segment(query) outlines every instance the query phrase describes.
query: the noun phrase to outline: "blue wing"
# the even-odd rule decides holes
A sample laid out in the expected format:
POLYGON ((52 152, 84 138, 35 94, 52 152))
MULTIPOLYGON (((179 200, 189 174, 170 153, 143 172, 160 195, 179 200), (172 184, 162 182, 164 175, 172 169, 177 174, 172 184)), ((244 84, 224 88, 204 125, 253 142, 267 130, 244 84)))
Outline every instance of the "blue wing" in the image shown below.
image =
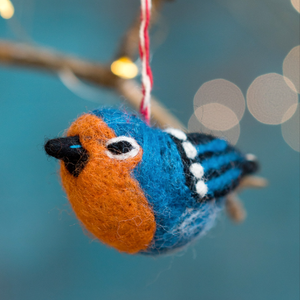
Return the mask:
POLYGON ((193 193, 194 197, 201 201, 222 197, 231 192, 239 183, 241 178, 246 175, 253 173, 257 170, 258 165, 253 155, 244 155, 226 141, 209 135, 197 133, 186 134, 187 139, 181 140, 172 135, 173 142, 175 142, 181 155, 184 167, 184 171, 186 175, 186 183, 193 193))

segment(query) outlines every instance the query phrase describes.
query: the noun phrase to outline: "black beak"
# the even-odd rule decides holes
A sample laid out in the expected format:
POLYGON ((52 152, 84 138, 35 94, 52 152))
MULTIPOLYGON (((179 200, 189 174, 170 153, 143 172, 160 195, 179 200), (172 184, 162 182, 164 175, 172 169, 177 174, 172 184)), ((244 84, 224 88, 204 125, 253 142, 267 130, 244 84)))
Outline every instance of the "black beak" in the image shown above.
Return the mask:
POLYGON ((46 142, 44 147, 47 154, 51 156, 61 160, 64 162, 67 169, 73 176, 78 177, 81 172, 85 166, 88 160, 88 153, 82 146, 80 142, 79 136, 71 136, 73 137, 59 138, 53 139, 46 142))

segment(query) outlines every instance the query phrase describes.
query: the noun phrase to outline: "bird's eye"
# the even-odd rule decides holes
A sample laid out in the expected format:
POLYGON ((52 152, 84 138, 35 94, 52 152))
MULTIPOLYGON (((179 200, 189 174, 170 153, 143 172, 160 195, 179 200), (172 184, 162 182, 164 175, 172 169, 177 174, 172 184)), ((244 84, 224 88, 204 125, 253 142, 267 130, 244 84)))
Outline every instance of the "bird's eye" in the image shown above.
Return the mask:
POLYGON ((130 152, 133 148, 132 144, 130 142, 126 141, 118 141, 120 142, 115 142, 108 145, 107 144, 107 148, 111 153, 115 155, 119 155, 130 152))
POLYGON ((123 160, 134 157, 139 153, 140 147, 134 139, 129 137, 124 136, 120 136, 120 137, 110 139, 106 144, 106 148, 107 148, 106 154, 111 158, 117 159, 119 160, 123 160))

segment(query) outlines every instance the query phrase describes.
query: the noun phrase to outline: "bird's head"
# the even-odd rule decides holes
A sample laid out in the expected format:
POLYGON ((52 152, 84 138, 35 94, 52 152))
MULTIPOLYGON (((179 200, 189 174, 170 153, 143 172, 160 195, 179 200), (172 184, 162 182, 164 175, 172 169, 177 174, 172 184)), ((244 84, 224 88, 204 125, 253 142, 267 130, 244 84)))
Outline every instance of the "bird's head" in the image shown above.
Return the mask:
MULTIPOLYGON (((117 135, 104 117, 96 113, 89 113, 83 115, 73 122, 67 132, 67 136, 47 141, 45 148, 47 154, 61 160, 61 167, 60 171, 62 183, 73 208, 77 216, 88 231, 105 243, 122 251, 130 253, 135 253, 147 248, 151 242, 155 232, 155 220, 153 212, 139 184, 132 176, 133 169, 142 161, 143 151, 141 144, 135 139, 134 134, 138 131, 135 123, 130 122, 132 130, 127 130, 121 135, 117 135)), ((113 110, 108 110, 108 113, 113 113, 113 110)))

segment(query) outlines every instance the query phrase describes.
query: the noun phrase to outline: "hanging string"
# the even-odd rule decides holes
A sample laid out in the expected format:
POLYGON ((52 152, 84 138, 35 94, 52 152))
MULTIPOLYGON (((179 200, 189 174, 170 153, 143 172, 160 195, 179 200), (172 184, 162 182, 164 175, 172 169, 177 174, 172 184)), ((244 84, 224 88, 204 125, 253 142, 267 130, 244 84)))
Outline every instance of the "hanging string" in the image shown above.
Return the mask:
POLYGON ((140 108, 140 112, 144 119, 147 124, 150 124, 151 106, 151 91, 153 83, 152 73, 149 60, 150 62, 149 47, 150 49, 149 29, 151 13, 151 4, 152 6, 151 0, 141 0, 141 22, 139 36, 140 34, 140 40, 139 47, 140 55, 142 63, 142 92, 143 96, 140 108))

